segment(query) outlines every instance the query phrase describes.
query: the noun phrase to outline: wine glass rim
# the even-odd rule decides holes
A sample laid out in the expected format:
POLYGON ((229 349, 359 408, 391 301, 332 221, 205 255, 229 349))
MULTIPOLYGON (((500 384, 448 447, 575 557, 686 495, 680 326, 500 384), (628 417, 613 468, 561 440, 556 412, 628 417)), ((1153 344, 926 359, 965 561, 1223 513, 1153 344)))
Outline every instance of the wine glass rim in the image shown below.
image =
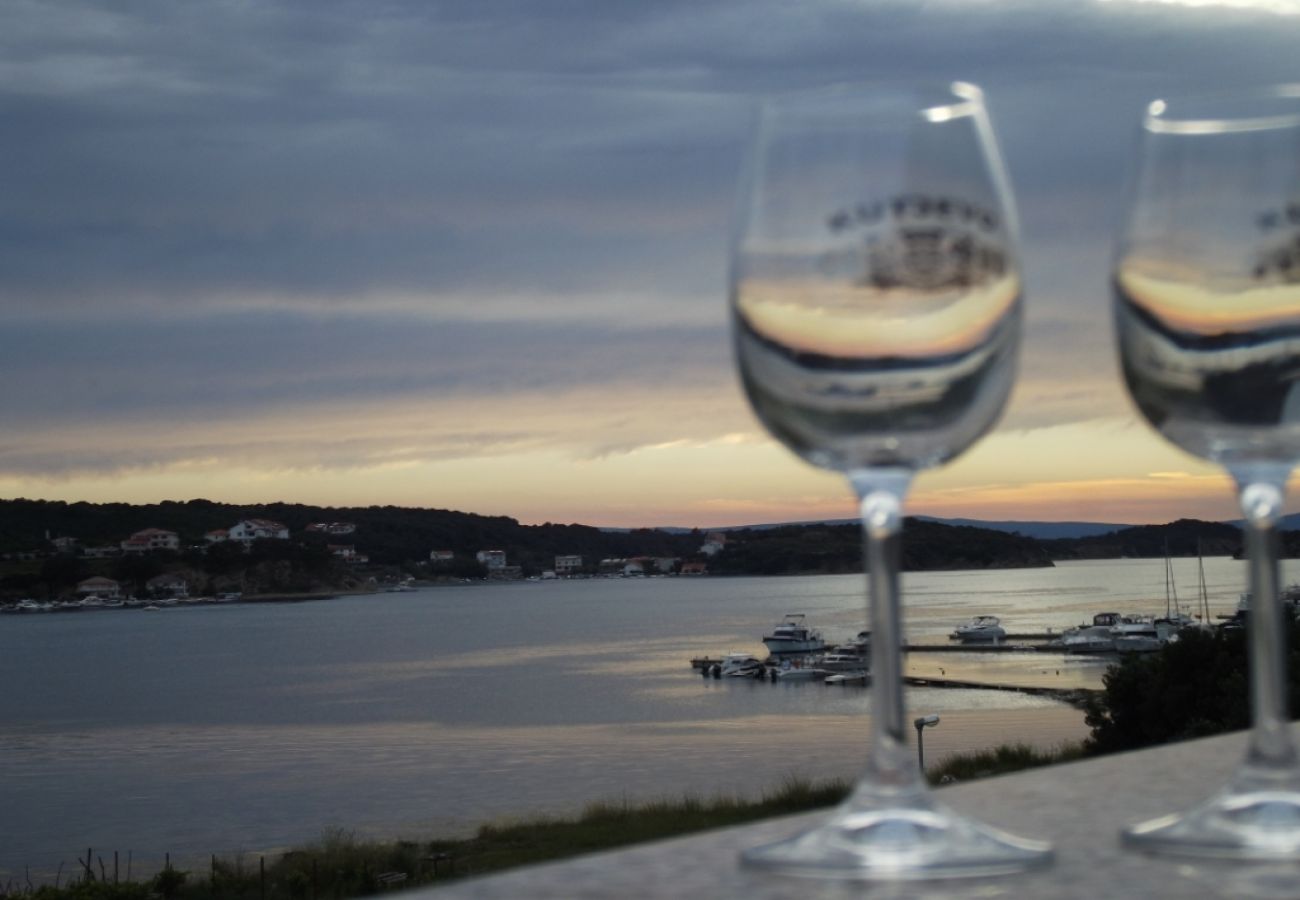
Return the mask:
POLYGON ((1156 99, 1148 105, 1143 126, 1154 133, 1193 135, 1224 134, 1293 128, 1300 128, 1300 82, 1156 99))
POLYGON ((772 94, 763 100, 765 114, 815 117, 823 113, 841 114, 847 109, 858 109, 869 112, 891 112, 918 115, 932 122, 941 122, 977 114, 983 107, 983 91, 973 83, 957 80, 949 81, 934 80, 901 83, 879 82, 844 82, 772 94))

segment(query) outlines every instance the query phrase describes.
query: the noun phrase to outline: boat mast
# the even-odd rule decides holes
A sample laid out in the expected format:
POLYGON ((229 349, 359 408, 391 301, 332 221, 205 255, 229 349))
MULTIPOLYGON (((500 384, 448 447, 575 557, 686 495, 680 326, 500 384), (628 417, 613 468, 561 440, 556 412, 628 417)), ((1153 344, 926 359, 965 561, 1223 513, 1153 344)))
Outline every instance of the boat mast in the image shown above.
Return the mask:
POLYGON ((1173 580, 1172 563, 1168 548, 1168 542, 1166 537, 1164 546, 1165 554, 1166 596, 1166 619, 1171 618, 1171 612, 1178 612, 1178 607, 1176 592, 1176 587, 1173 580))
POLYGON ((1200 537, 1198 537, 1198 559, 1199 581, 1200 603, 1203 610, 1203 623, 1210 624, 1210 612, 1208 602, 1208 593, 1204 571, 1200 537))

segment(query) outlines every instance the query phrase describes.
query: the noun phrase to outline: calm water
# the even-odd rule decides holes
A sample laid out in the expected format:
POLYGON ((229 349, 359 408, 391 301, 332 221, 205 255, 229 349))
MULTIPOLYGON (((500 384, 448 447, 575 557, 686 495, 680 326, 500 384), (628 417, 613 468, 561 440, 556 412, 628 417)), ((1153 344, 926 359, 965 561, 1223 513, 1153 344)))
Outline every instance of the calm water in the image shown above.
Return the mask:
MULTIPOLYGON (((787 611, 803 611, 832 638, 847 638, 862 627, 861 576, 795 578, 605 580, 452 587, 308 603, 3 616, 0 626, 0 883, 23 872, 69 871, 85 848, 128 853, 145 869, 169 852, 185 861, 229 853, 266 851, 314 839, 332 825, 375 836, 451 834, 509 814, 574 812, 590 801, 736 792, 755 794, 789 775, 855 777, 868 728, 868 692, 858 689, 703 679, 687 667, 690 656, 762 649, 758 637, 787 611)), ((976 614, 998 614, 1013 633, 1060 630, 1101 611, 1164 612, 1162 560, 1064 564, 1048 570, 911 574, 905 578, 909 640, 941 642, 955 624, 976 614)), ((1081 713, 1054 702, 1007 692, 916 689, 909 691, 910 710, 943 716, 926 737, 927 760, 996 743, 1012 733, 1046 746, 1085 735, 1081 713)), ((1011 683, 1098 686, 1105 663, 1046 654, 916 654, 907 661, 911 671, 1011 683)), ((1243 563, 1214 558, 1205 562, 1213 613, 1232 611, 1244 577, 1243 563)), ((1196 560, 1176 560, 1180 598, 1191 600, 1196 590, 1196 560)))

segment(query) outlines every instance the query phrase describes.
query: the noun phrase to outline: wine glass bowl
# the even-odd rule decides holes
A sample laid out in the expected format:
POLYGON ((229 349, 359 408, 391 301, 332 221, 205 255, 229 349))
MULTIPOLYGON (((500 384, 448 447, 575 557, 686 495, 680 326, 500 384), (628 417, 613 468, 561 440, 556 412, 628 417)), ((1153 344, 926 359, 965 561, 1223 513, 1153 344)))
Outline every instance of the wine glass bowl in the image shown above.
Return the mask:
POLYGON ((1223 466, 1234 481, 1244 519, 1252 604, 1248 620, 1252 727, 1248 755, 1224 788, 1190 812, 1136 825, 1123 832, 1127 844, 1155 853, 1253 859, 1284 858, 1300 851, 1300 762, 1290 739, 1285 684, 1285 626, 1278 597, 1277 530, 1287 478, 1300 456, 1300 86, 1282 86, 1150 104, 1144 120, 1128 218, 1117 247, 1113 279, 1116 337, 1125 383, 1138 411, 1162 436, 1183 450, 1223 466))
POLYGON ((731 306, 736 360, 744 390, 758 418, 774 437, 813 465, 845 473, 857 496, 865 535, 872 638, 872 738, 866 772, 850 796, 827 821, 797 836, 744 853, 745 864, 801 874, 870 879, 930 878, 1004 873, 1049 861, 1048 845, 1008 835, 948 810, 931 796, 908 742, 902 687, 899 563, 903 497, 915 472, 942 464, 968 448, 995 424, 1014 383, 1021 306, 1014 209, 979 89, 965 83, 933 87, 889 88, 839 87, 775 98, 764 106, 742 195, 731 259, 731 306))

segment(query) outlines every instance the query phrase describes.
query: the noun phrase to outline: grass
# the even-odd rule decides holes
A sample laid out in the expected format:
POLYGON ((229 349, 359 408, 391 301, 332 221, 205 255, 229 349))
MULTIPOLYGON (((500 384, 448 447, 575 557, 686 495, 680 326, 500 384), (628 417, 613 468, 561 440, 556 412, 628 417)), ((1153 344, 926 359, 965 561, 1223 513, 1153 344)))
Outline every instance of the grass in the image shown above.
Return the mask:
MULTIPOLYGON (((588 805, 575 819, 541 818, 483 825, 472 838, 458 840, 406 841, 363 841, 341 828, 329 830, 317 841, 270 861, 214 859, 206 871, 166 871, 148 881, 117 884, 95 880, 93 874, 72 884, 31 889, 0 885, 0 897, 26 897, 35 900, 198 900, 300 900, 370 896, 394 887, 409 887, 504 870, 825 807, 841 801, 852 785, 844 781, 815 782, 792 776, 756 800, 720 795, 708 799, 692 796, 639 803, 599 802, 588 805)), ((973 753, 952 755, 926 772, 931 783, 963 781, 1081 758, 1082 744, 1063 745, 1049 752, 1018 743, 973 753)))

